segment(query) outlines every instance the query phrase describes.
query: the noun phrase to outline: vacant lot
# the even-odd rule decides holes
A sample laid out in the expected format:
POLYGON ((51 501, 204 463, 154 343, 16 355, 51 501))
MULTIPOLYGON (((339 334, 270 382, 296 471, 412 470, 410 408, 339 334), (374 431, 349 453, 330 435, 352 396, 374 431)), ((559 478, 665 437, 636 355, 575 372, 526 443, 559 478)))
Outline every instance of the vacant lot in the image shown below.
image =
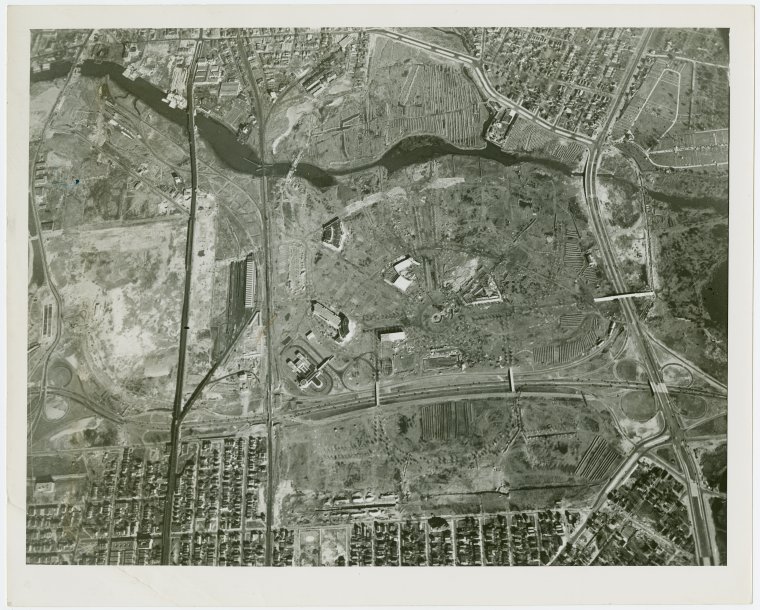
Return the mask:
POLYGON ((172 393, 178 340, 181 293, 184 281, 184 224, 165 222, 120 229, 110 229, 72 233, 65 232, 48 237, 46 245, 53 280, 61 293, 68 337, 78 362, 78 374, 85 381, 110 392, 167 399, 172 393))

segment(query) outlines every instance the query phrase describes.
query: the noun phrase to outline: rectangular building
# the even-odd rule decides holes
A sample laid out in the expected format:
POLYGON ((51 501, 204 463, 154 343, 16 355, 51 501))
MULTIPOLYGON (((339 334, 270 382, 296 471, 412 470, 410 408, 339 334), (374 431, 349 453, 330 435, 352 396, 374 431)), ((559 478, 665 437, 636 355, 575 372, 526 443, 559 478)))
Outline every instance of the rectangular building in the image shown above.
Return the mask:
POLYGON ((312 312, 330 326, 338 330, 341 326, 341 318, 333 311, 321 303, 315 301, 312 305, 312 312))

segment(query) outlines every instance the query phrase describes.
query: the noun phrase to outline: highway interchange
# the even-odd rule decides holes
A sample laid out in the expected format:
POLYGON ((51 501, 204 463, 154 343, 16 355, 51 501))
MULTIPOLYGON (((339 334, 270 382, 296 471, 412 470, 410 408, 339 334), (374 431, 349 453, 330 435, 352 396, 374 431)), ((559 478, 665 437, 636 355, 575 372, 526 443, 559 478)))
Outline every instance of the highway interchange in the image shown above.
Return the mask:
MULTIPOLYGON (((709 565, 715 558, 705 512, 704 503, 699 484, 699 471, 691 453, 685 448, 682 430, 678 422, 668 395, 668 389, 663 380, 659 362, 631 299, 620 299, 619 303, 626 320, 627 331, 639 348, 659 411, 663 414, 673 447, 682 470, 687 476, 689 504, 697 556, 700 562, 709 565)), ((606 227, 601 215, 597 193, 596 177, 601 159, 600 153, 604 142, 603 138, 591 146, 584 173, 584 189, 593 227, 605 264, 605 269, 616 292, 622 294, 628 291, 619 269, 606 227)), ((627 72, 602 132, 606 135, 613 125, 622 96, 651 35, 651 30, 646 30, 627 72)))

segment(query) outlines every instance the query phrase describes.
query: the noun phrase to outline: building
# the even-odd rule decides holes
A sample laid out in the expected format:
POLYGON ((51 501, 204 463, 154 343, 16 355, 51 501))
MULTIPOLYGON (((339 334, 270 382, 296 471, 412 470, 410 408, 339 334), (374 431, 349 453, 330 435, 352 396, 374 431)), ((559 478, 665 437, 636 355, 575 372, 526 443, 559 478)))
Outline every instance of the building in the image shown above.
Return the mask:
POLYGON ((357 33, 353 33, 345 36, 340 39, 337 43, 341 48, 341 50, 345 52, 348 47, 354 42, 357 37, 357 33))
POLYGON ((216 85, 221 82, 223 74, 221 66, 215 62, 204 61, 200 61, 197 65, 195 73, 194 82, 197 85, 216 85))
POLYGON ((392 285, 400 290, 404 292, 412 285, 412 281, 402 275, 398 275, 394 281, 392 285))
POLYGON ((379 336, 381 342, 398 342, 403 341, 407 338, 404 330, 400 330, 393 331, 381 332, 379 336))
POLYGON ((221 83, 219 91, 219 98, 235 97, 239 94, 240 90, 240 83, 236 81, 227 82, 221 83))
POLYGON ((339 330, 341 326, 341 320, 340 316, 324 305, 316 301, 312 302, 312 313, 334 329, 339 330))
POLYGON ((175 66, 173 70, 170 91, 173 92, 182 92, 186 90, 188 73, 188 69, 183 66, 175 66))
POLYGON ((415 259, 407 255, 394 262, 392 266, 394 271, 391 280, 386 279, 386 281, 403 292, 406 292, 413 282, 415 276, 411 274, 411 268, 419 264, 415 259))
POLYGON ((124 45, 124 49, 122 57, 129 62, 137 60, 140 56, 140 51, 135 43, 129 43, 124 45))
POLYGON ((318 390, 322 389, 324 385, 320 375, 323 369, 332 358, 332 354, 315 366, 309 358, 298 350, 295 350, 295 359, 285 359, 288 365, 295 374, 300 388, 305 389, 311 386, 318 390))
POLYGON ((420 265, 417 261, 410 256, 406 256, 394 264, 394 269, 400 276, 407 270, 411 267, 415 265, 420 265))
POLYGON ((55 489, 55 483, 51 475, 44 475, 43 476, 37 477, 35 481, 35 493, 52 493, 55 489))
POLYGON ((246 258, 246 275, 245 298, 245 308, 253 308, 254 302, 255 280, 255 266, 253 260, 253 253, 249 253, 246 258))
POLYGON ((286 362, 295 373, 300 374, 304 374, 309 372, 312 368, 312 364, 307 357, 303 355, 300 351, 296 350, 294 359, 286 359, 286 362))
POLYGON ((322 230, 322 242, 327 246, 339 251, 342 249, 346 234, 344 230, 343 224, 339 218, 335 217, 323 225, 322 230))
POLYGON ((332 338, 337 341, 341 341, 349 335, 350 329, 350 325, 349 318, 344 314, 340 312, 336 313, 324 305, 316 301, 312 301, 312 313, 321 320, 336 331, 332 338))

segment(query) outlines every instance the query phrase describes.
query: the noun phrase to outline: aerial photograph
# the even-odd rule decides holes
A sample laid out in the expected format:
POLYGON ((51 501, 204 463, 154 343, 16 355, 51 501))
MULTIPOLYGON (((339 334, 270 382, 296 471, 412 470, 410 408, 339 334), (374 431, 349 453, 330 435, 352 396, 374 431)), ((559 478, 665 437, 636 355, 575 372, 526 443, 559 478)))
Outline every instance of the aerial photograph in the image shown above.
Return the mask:
POLYGON ((728 235, 729 201, 729 31, 725 29, 492 27, 364 28, 34 29, 31 34, 28 217, 26 564, 74 565, 271 566, 716 566, 727 564, 728 235))

